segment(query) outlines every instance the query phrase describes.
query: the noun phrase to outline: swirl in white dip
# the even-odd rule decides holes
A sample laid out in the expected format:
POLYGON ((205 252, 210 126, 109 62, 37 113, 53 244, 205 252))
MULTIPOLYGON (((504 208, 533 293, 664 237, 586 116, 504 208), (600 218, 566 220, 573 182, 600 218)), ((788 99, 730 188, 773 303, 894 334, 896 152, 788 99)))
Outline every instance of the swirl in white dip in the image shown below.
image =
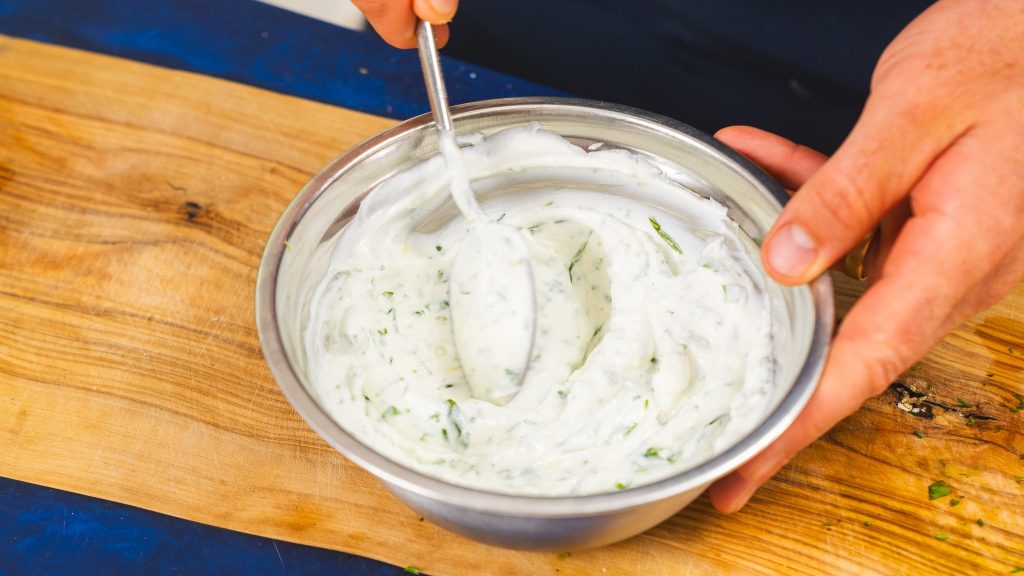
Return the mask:
MULTIPOLYGON (((388 180, 369 194, 336 243, 328 272, 316 290, 305 335, 311 379, 322 404, 345 429, 392 460, 450 482, 496 492, 550 496, 591 494, 646 484, 697 465, 739 440, 765 417, 775 391, 770 302, 754 245, 727 216, 723 206, 672 183, 644 159, 623 150, 587 151, 555 135, 527 127, 506 130, 462 150, 477 192, 510 187, 523 190, 480 203, 488 218, 520 230, 530 251, 537 302, 535 346, 521 391, 503 406, 472 398, 455 349, 448 300, 448 279, 453 258, 469 228, 450 208, 449 177, 442 159, 438 156, 388 180), (672 213, 654 207, 651 202, 671 207, 672 213)), ((493 345, 492 334, 480 333, 473 339, 481 346, 493 345)))

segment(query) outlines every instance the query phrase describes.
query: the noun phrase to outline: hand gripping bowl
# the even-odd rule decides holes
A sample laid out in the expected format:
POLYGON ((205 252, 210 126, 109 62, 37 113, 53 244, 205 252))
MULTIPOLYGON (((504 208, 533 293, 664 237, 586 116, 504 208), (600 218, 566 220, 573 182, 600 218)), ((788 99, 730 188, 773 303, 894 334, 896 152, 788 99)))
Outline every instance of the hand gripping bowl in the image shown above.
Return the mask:
MULTIPOLYGON (((697 466, 654 483, 611 493, 569 497, 512 496, 468 488, 427 476, 379 454, 345 431, 320 405, 308 379, 303 337, 313 290, 323 276, 335 238, 354 215, 366 193, 386 179, 438 153, 437 132, 428 114, 404 122, 359 144, 329 164, 306 185, 282 215, 268 241, 257 277, 256 310, 259 339, 273 376, 294 408, 327 442, 382 481, 400 500, 436 524, 482 542, 513 548, 541 550, 580 549, 605 545, 633 536, 665 520, 696 498, 709 484, 743 464, 779 436, 805 406, 818 381, 827 352, 833 324, 833 290, 827 274, 806 287, 772 287, 778 380, 777 405, 751 433, 732 447, 697 466)), ((533 122, 582 146, 600 142, 606 147, 627 149, 646 157, 682 186, 726 205, 731 218, 755 241, 760 241, 777 217, 787 196, 781 187, 752 164, 713 138, 677 121, 626 107, 591 101, 542 98, 526 98, 478 102, 452 108, 456 134, 485 133, 533 122)), ((498 189, 488 194, 517 193, 498 189)))

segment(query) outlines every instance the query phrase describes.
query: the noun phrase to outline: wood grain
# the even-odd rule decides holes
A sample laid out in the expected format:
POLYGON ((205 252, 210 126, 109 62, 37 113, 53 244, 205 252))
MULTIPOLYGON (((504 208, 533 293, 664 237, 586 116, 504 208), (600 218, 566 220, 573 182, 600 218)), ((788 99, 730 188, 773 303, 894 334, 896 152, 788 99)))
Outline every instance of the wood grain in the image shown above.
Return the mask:
MULTIPOLYGON (((309 176, 339 152, 392 122, 227 82, 0 36, 0 447, 0 474, 259 535, 339 549, 438 574, 821 574, 899 574, 1004 573, 1024 563, 1024 412, 1011 412, 1024 388, 1024 289, 959 329, 900 382, 928 396, 908 401, 930 408, 931 420, 898 409, 899 392, 884 393, 799 456, 738 515, 714 514, 704 497, 666 523, 632 540, 600 550, 561 555, 506 551, 475 544, 419 520, 366 474, 326 445, 298 418, 276 388, 260 355, 253 319, 254 277, 263 244, 280 212, 309 176), (927 500, 927 485, 943 478, 963 501, 927 500)), ((841 300, 847 309, 858 288, 840 283, 841 300)))

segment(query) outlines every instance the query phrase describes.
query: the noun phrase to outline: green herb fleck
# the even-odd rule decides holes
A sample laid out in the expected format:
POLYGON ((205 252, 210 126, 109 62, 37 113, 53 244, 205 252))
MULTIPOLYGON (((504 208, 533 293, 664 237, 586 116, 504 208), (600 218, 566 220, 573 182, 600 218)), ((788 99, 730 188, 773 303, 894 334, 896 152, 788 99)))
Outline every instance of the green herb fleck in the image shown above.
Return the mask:
POLYGON ((422 573, 420 569, 414 566, 410 565, 405 567, 404 570, 407 573, 418 575, 422 573))
POLYGON ((557 554, 557 559, 560 560, 564 560, 570 557, 571 556, 571 552, 562 552, 557 554))
POLYGON ((967 426, 974 426, 976 422, 974 418, 970 418, 966 423, 967 426))
POLYGON ((962 497, 958 498, 954 498, 950 499, 949 504, 951 506, 956 506, 961 502, 962 498, 962 497))
POLYGON ((677 253, 682 254, 682 251, 680 247, 672 237, 665 232, 659 222, 653 217, 649 217, 649 221, 656 233, 677 253))
POLYGON ((925 437, 924 436, 923 432, 919 431, 914 431, 913 434, 915 436, 919 439, 923 439, 925 437))
MULTIPOLYGON (((645 399, 644 403, 644 407, 646 410, 649 406, 649 399, 645 399)), ((1024 457, 1021 458, 1024 459, 1024 457)))
POLYGON ((941 541, 943 541, 948 540, 949 536, 947 533, 946 534, 945 532, 934 535, 935 538, 941 541))
POLYGON ((980 518, 976 520, 976 524, 981 527, 984 527, 985 523, 983 519, 980 518))
POLYGON ((830 521, 824 521, 822 525, 826 530, 831 531, 832 527, 832 525, 830 521))
POLYGON ((382 294, 386 297, 391 298, 389 297, 393 297, 394 293, 393 291, 384 291, 382 294))
POLYGON ((1014 407, 1010 407, 1013 412, 1018 412, 1024 410, 1024 395, 1014 393, 1013 395, 1018 401, 1018 405, 1014 407))
POLYGON ((1024 567, 1020 566, 1016 567, 1010 571, 1010 574, 1014 574, 1022 572, 1024 572, 1024 567))
POLYGON ((573 268, 577 265, 589 243, 589 235, 587 239, 580 247, 572 258, 568 267, 568 272, 570 283, 573 283, 573 278, 572 274, 573 268))
POLYGON ((448 441, 449 440, 449 436, 448 432, 446 428, 442 428, 441 431, 443 437, 445 441, 448 441))
POLYGON ((443 249, 444 248, 440 245, 436 245, 435 248, 435 249, 437 252, 441 252, 443 249))
POLYGON ((621 490, 626 489, 626 485, 620 482, 618 482, 615 484, 615 488, 619 490, 621 490))
POLYGON ((543 224, 544 223, 539 223, 541 224, 536 224, 527 228, 527 231, 532 235, 536 233, 536 230, 540 228, 543 224))
POLYGON ((443 282, 444 280, 445 275, 443 270, 438 270, 436 275, 439 282, 443 282))
POLYGON ((559 397, 560 398, 564 399, 567 395, 567 392, 564 390, 558 390, 557 393, 559 397))
POLYGON ((633 432, 636 427, 638 426, 638 422, 635 422, 625 431, 624 436, 626 436, 633 432))
POLYGON ((377 333, 382 336, 387 335, 388 331, 389 330, 385 327, 377 330, 377 333))
POLYGON ((399 413, 398 409, 394 406, 391 406, 383 412, 381 416, 383 420, 391 416, 397 416, 399 413))
POLYGON ((442 310, 447 309, 451 306, 448 300, 443 300, 441 303, 440 307, 442 310))
POLYGON ((928 492, 929 500, 933 500, 947 496, 951 493, 951 488, 946 485, 944 481, 940 480, 928 485, 928 492))
POLYGON ((717 422, 721 420, 724 416, 724 414, 720 415, 713 419, 708 423, 708 426, 714 425, 717 422))
POLYGON ((448 414, 450 417, 452 413, 455 408, 457 408, 457 402, 450 398, 448 400, 447 398, 448 408, 448 414))
POLYGON ((496 221, 496 223, 499 223, 505 218, 506 214, 507 213, 503 213, 496 221))
POLYGON ((369 396, 365 394, 363 394, 362 397, 363 397, 365 401, 369 402, 370 400, 369 396))
POLYGON ((655 448, 650 446, 644 454, 644 457, 651 458, 660 458, 659 450, 655 448))
POLYGON ((968 408, 972 407, 972 404, 963 399, 958 397, 957 400, 961 407, 968 408))
POLYGON ((651 357, 650 362, 651 364, 656 365, 658 364, 658 359, 655 355, 655 357, 651 357))
POLYGON ((421 309, 414 311, 414 314, 418 316, 421 316, 425 314, 425 310, 421 309))
POLYGON ((871 527, 873 524, 874 523, 870 520, 866 520, 864 523, 864 526, 869 527, 871 527))
POLYGON ((451 388, 455 386, 455 384, 449 383, 447 385, 446 383, 444 387, 447 389, 447 388, 451 388))

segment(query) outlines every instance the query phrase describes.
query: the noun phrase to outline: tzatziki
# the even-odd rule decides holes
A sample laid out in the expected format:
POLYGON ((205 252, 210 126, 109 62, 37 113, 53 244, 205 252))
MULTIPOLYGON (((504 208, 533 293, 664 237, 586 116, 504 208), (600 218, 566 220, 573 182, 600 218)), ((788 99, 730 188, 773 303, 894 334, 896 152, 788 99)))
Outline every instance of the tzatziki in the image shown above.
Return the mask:
POLYGON ((442 157, 434 157, 383 182, 364 199, 358 213, 338 236, 327 273, 315 290, 305 334, 309 375, 320 403, 347 432, 394 461, 452 483, 502 493, 554 496, 594 494, 647 484, 695 466, 734 444, 765 418, 776 391, 771 305, 755 245, 727 216, 725 206, 684 189, 638 155, 622 150, 587 149, 532 126, 509 129, 461 148, 484 217, 519 233, 528 249, 536 306, 532 354, 520 389, 501 406, 472 396, 456 346, 479 346, 477 352, 501 345, 497 335, 476 327, 477 334, 454 334, 449 299, 450 269, 470 226, 451 205, 449 173, 442 157))

